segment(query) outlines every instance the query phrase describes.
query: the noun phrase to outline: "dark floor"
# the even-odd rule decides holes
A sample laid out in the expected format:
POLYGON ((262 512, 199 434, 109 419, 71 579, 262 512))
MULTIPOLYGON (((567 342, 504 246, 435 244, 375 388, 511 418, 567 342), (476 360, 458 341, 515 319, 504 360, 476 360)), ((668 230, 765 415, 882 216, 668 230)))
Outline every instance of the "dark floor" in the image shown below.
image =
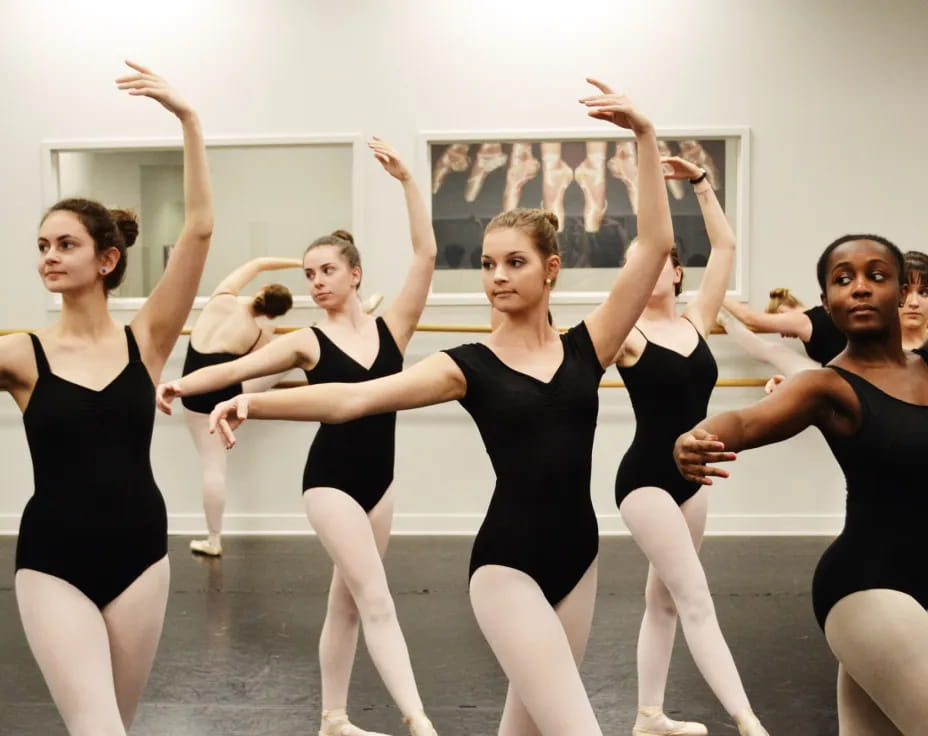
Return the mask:
MULTIPOLYGON (((319 718, 319 682, 316 650, 330 569, 319 543, 312 537, 229 537, 222 561, 195 558, 186 551, 188 538, 171 537, 172 594, 159 655, 132 733, 136 736, 263 736, 314 735, 319 718)), ((753 705, 772 735, 823 736, 837 733, 833 699, 835 666, 812 616, 809 593, 812 571, 827 538, 708 538, 702 554, 720 618, 753 705)), ((466 571, 471 539, 458 537, 399 537, 392 540, 387 568, 424 702, 441 736, 494 735, 506 683, 473 620, 466 593, 466 571)), ((599 600, 583 676, 605 734, 630 734, 635 712, 635 641, 641 613, 645 562, 630 538, 604 538, 601 543, 599 600)), ((0 735, 54 736, 65 732, 22 635, 12 589, 14 538, 0 538, 0 735)), ((711 735, 737 733, 699 675, 679 635, 668 687, 667 712, 707 723, 711 735)), ((406 730, 362 647, 355 670, 350 709, 359 725, 400 736, 406 730)))

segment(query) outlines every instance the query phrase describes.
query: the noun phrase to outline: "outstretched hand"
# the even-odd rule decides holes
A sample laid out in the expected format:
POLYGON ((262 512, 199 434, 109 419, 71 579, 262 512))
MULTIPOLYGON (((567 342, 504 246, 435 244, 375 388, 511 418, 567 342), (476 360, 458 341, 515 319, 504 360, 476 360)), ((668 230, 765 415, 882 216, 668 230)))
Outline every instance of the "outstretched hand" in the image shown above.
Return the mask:
POLYGON ((665 179, 695 179, 701 176, 703 172, 702 168, 691 162, 681 157, 675 156, 661 157, 662 170, 665 179))
POLYGON ((588 115, 595 118, 608 121, 620 127, 632 130, 637 135, 653 131, 653 126, 649 119, 636 110, 625 95, 616 93, 606 84, 592 77, 585 80, 599 89, 602 94, 581 98, 579 102, 589 108, 588 115))
POLYGON ((156 405, 159 410, 168 415, 172 414, 171 402, 178 397, 182 396, 182 391, 179 379, 178 380, 159 384, 156 389, 156 405))
POLYGON ((389 174, 400 181, 406 181, 411 178, 411 174, 408 169, 388 143, 375 136, 368 143, 369 148, 373 151, 375 157, 389 174))
POLYGON ((156 100, 171 112, 181 118, 192 113, 192 109, 164 79, 147 68, 137 63, 127 60, 126 65, 137 71, 137 74, 131 74, 118 78, 116 82, 119 89, 128 91, 131 96, 147 96, 156 100))
POLYGON ((774 374, 767 382, 764 387, 765 394, 770 395, 786 380, 786 376, 781 374, 774 374))
POLYGON ((676 440, 673 453, 675 462, 680 473, 686 480, 704 485, 713 485, 710 475, 727 479, 729 472, 707 465, 710 463, 732 461, 737 458, 734 452, 725 452, 724 444, 718 440, 717 436, 710 434, 699 427, 690 432, 683 434, 676 440))
POLYGON ((218 430, 227 450, 231 449, 236 443, 234 432, 248 417, 249 394, 240 394, 230 399, 220 403, 215 406, 209 417, 209 432, 214 433, 218 430))

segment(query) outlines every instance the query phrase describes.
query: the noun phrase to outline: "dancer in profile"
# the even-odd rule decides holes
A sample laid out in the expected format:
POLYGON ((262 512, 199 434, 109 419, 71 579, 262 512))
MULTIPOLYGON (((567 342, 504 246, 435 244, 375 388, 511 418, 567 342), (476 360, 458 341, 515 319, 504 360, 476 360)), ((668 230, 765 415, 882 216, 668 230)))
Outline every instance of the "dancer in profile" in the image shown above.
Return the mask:
POLYGON ((258 395, 245 394, 217 406, 210 419, 232 446, 235 428, 248 417, 350 423, 364 417, 458 399, 476 421, 498 477, 495 492, 474 544, 470 567, 470 599, 479 625, 510 682, 498 734, 502 736, 583 734, 591 736, 602 734, 577 670, 586 648, 595 598, 598 531, 590 496, 591 459, 600 379, 647 302, 673 243, 673 231, 653 125, 621 95, 613 93, 605 84, 591 80, 601 93, 582 100, 590 115, 632 130, 638 140, 640 197, 638 221, 639 239, 605 302, 562 336, 548 324, 548 305, 560 268, 555 216, 543 210, 515 209, 496 216, 487 227, 482 245, 482 284, 495 313, 495 329, 484 343, 467 344, 432 356, 398 374, 361 383, 336 383, 258 395))
MULTIPOLYGON (((239 299, 239 292, 260 273, 272 270, 302 267, 302 259, 264 257, 251 260, 236 269, 221 281, 200 313, 191 333, 183 369, 185 375, 204 367, 231 361, 267 344, 274 326, 269 322, 262 326, 256 321, 260 316, 273 320, 287 312, 292 307, 292 294, 282 284, 272 284, 262 287, 252 299, 239 299)), ((184 416, 201 462, 203 490, 203 503, 208 532, 208 538, 191 540, 190 548, 193 552, 210 556, 222 555, 221 535, 226 496, 226 455, 222 444, 208 433, 208 416, 216 404, 242 392, 242 383, 236 383, 202 395, 183 397, 184 416)), ((253 391, 261 390, 257 384, 248 388, 253 391)))
MULTIPOLYGON (((650 563, 645 595, 646 605, 638 640, 638 712, 633 733, 637 736, 701 736, 708 732, 703 724, 670 720, 664 713, 663 705, 678 613, 691 654, 705 679, 743 735, 759 736, 767 734, 752 711, 731 654, 721 632, 698 551, 705 531, 708 497, 698 484, 684 481, 677 472, 672 459, 673 442, 682 430, 705 416, 711 392, 717 380, 717 367, 705 339, 713 326, 727 288, 734 262, 735 237, 704 171, 681 157, 662 158, 669 180, 690 181, 700 205, 712 249, 700 287, 681 317, 676 314, 676 299, 682 290, 683 270, 674 249, 668 257, 643 313, 614 358, 635 410, 636 428, 634 440, 620 463, 616 477, 615 498, 625 523, 650 563)), ((641 244, 636 242, 629 250, 633 254, 641 244)))
POLYGON ((782 441, 813 425, 821 431, 848 480, 845 528, 820 559, 811 585, 815 615, 838 662, 837 702, 840 734, 924 734, 928 716, 928 573, 924 564, 923 524, 928 508, 927 496, 912 481, 923 473, 923 456, 928 437, 928 353, 903 351, 898 307, 904 275, 903 256, 891 242, 876 235, 846 235, 829 244, 818 261, 817 274, 826 310, 847 339, 846 348, 825 368, 804 371, 786 381, 774 394, 752 407, 711 417, 677 438, 674 455, 681 474, 691 482, 712 485, 713 478, 729 476, 713 463, 733 460, 739 451, 782 441))
POLYGON ((163 79, 138 63, 126 62, 134 72, 117 80, 119 90, 154 99, 179 120, 183 134, 184 182, 184 223, 162 277, 129 325, 117 324, 108 310, 107 295, 119 286, 127 269, 127 251, 140 232, 134 215, 85 199, 65 199, 53 205, 42 218, 38 234, 37 269, 46 289, 62 298, 61 318, 35 333, 0 336, 0 388, 9 392, 21 410, 35 472, 35 490, 22 515, 16 553, 15 592, 26 639, 70 735, 124 735, 132 722, 158 646, 168 594, 167 519, 163 498, 153 478, 150 459, 155 393, 154 386, 181 330, 197 291, 212 235, 213 213, 204 142, 197 114, 163 79))
MULTIPOLYGON (((424 711, 382 562, 389 539, 394 507, 393 482, 395 431, 395 413, 385 413, 344 424, 323 424, 317 432, 307 458, 301 486, 307 517, 335 566, 319 646, 323 710, 319 736, 369 736, 373 734, 350 722, 347 711, 348 692, 360 626, 376 669, 414 736, 434 736, 434 730, 424 711)), ((404 188, 414 256, 400 294, 376 319, 364 313, 358 293, 362 278, 360 254, 350 234, 343 230, 315 239, 306 250, 302 262, 314 302, 327 313, 318 325, 292 332, 239 359, 200 369, 158 389, 159 407, 169 412, 171 399, 206 393, 227 385, 296 368, 304 369, 309 384, 356 382, 397 373, 402 369, 403 355, 424 308, 434 268, 437 249, 425 203, 409 171, 389 145, 376 138, 369 144, 377 160, 404 188)))

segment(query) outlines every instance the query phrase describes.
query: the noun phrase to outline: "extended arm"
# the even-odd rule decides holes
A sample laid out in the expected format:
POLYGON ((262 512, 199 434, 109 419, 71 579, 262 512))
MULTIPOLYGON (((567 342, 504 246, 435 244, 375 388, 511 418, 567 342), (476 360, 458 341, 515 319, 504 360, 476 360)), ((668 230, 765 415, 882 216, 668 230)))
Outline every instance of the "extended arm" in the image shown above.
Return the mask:
POLYGON ((604 93, 580 101, 590 107, 589 115, 632 130, 637 140, 639 201, 638 206, 638 243, 627 259, 605 301, 590 314, 585 320, 600 361, 604 365, 611 363, 646 305, 673 244, 673 232, 667 193, 661 166, 656 134, 650 121, 633 108, 625 96, 613 93, 607 85, 588 79, 604 93))
POLYGON ((802 311, 794 311, 778 313, 755 312, 747 305, 727 297, 723 302, 724 307, 737 319, 747 326, 752 331, 762 333, 778 333, 786 337, 796 337, 806 343, 812 337, 812 323, 808 316, 802 311))
POLYGON ((723 311, 719 316, 719 321, 725 329, 727 334, 749 355, 758 360, 766 362, 786 376, 791 376, 803 370, 812 369, 821 367, 819 363, 799 354, 783 342, 766 340, 749 330, 738 320, 723 311))
POLYGON ((224 293, 236 294, 261 272, 291 268, 302 268, 302 259, 262 257, 253 259, 238 267, 221 281, 214 291, 213 295, 224 293))

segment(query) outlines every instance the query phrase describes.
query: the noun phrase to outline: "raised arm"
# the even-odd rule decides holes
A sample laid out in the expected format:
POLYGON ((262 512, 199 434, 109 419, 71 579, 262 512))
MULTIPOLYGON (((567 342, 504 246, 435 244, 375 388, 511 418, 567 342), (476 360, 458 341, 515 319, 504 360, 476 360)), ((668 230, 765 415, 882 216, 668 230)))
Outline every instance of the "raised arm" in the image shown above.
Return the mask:
POLYGON ((249 261, 237 268, 225 277, 214 290, 213 295, 225 293, 231 293, 235 295, 260 273, 265 271, 292 268, 302 268, 302 259, 287 258, 261 257, 249 261))
POLYGON ((599 88, 602 93, 581 100, 589 109, 588 115, 633 130, 637 141, 638 163, 638 245, 628 256, 606 300, 589 315, 585 321, 600 361, 604 365, 610 364, 646 305, 673 244, 673 232, 667 193, 661 166, 656 134, 650 121, 633 108, 626 97, 615 93, 604 83, 588 78, 590 83, 599 88))
POLYGON ((833 428, 848 422, 847 407, 846 387, 838 384, 839 379, 833 371, 819 368, 800 372, 789 379, 771 395, 750 407, 709 417, 692 430, 680 436, 675 443, 674 457, 681 474, 688 480, 712 485, 711 476, 727 477, 727 473, 707 464, 733 460, 736 453, 743 450, 775 443, 790 438, 811 425, 833 428))
POLYGON ((666 177, 672 179, 702 180, 692 184, 702 213, 711 248, 703 279, 696 296, 686 310, 687 315, 701 333, 706 336, 714 323, 725 296, 734 262, 736 241, 734 234, 705 171, 691 162, 679 157, 662 158, 666 177))
POLYGON ((364 416, 432 405, 461 398, 466 394, 466 381, 458 365, 445 353, 437 353, 399 373, 369 381, 357 383, 329 383, 259 394, 244 394, 217 405, 210 417, 210 431, 219 430, 228 448, 235 444, 233 432, 246 418, 277 419, 342 423, 364 416))
POLYGON ((389 174, 401 182, 405 198, 413 251, 413 259, 401 291, 394 301, 384 310, 383 317, 402 353, 405 349, 414 332, 425 305, 434 271, 437 252, 435 236, 425 202, 416 183, 405 165, 386 142, 374 137, 369 144, 376 158, 389 174))
POLYGON ((234 360, 199 369, 179 379, 158 385, 156 393, 157 407, 167 414, 171 413, 170 403, 179 396, 201 394, 250 379, 284 372, 297 367, 309 370, 318 362, 319 352, 318 340, 311 329, 307 328, 284 335, 261 348, 234 360))
POLYGON ((812 324, 810 318, 802 311, 794 311, 779 313, 755 312, 747 305, 730 298, 725 298, 722 305, 737 319, 754 332, 765 333, 778 333, 786 337, 795 337, 805 342, 812 338, 812 324))
POLYGON ((150 372, 157 378, 174 345, 188 315, 198 289, 213 230, 213 205, 208 173, 205 144, 197 114, 162 78, 141 65, 126 62, 139 73, 120 78, 117 82, 120 89, 128 90, 130 95, 151 97, 177 116, 182 125, 184 146, 184 224, 162 277, 132 322, 133 329, 150 372))

